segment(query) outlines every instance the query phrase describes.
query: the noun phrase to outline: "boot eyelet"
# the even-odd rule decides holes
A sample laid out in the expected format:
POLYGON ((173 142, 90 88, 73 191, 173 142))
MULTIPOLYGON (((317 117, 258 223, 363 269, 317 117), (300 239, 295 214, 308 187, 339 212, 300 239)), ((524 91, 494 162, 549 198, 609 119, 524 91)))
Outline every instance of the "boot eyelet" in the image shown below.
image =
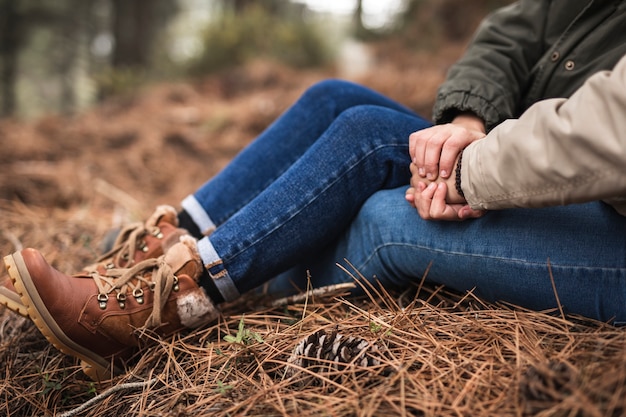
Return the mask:
POLYGON ((179 281, 177 277, 174 274, 173 291, 179 291, 180 287, 179 286, 179 281))
POLYGON ((108 299, 108 295, 106 294, 100 293, 99 295, 98 293, 97 300, 98 300, 100 309, 104 310, 106 307, 108 299))
POLYGON ((111 263, 108 263, 105 265, 105 269, 110 269, 108 270, 115 268, 115 264, 111 263))
POLYGON ((143 304, 144 302, 143 294, 144 295, 142 288, 138 288, 133 290, 133 296, 136 300, 138 304, 143 304))
POLYGON ((145 241, 141 241, 139 245, 139 248, 142 252, 147 253, 149 249, 148 246, 145 241))
POLYGON ((150 282, 149 285, 150 292, 151 290, 153 293, 156 287, 156 283, 152 282, 150 282))
POLYGON ((156 227, 152 232, 152 235, 157 238, 160 239, 162 239, 163 238, 163 234, 160 229, 160 228, 156 227))
POLYGON ((118 293, 116 296, 116 298, 120 307, 120 308, 124 309, 125 307, 126 295, 122 293, 118 293))

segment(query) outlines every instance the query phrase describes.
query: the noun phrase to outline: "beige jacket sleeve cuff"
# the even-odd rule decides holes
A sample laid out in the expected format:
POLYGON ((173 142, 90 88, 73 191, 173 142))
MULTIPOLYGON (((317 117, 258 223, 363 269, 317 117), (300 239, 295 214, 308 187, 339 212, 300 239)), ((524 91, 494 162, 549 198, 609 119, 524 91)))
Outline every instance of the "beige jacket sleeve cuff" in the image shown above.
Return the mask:
POLYGON ((466 199, 472 208, 493 210, 515 207, 540 207, 603 200, 613 205, 621 214, 626 215, 626 57, 623 57, 612 72, 601 72, 594 75, 574 94, 568 99, 552 99, 539 102, 530 108, 518 119, 505 121, 490 132, 485 138, 470 145, 464 150, 461 174, 461 183, 466 199))

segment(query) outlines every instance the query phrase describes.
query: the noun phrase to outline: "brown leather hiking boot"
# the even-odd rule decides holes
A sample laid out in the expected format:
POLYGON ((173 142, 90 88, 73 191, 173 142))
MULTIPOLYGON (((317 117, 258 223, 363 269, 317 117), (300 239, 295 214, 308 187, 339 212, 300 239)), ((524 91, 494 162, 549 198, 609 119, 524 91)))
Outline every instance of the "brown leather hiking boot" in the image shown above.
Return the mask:
MULTIPOLYGON (((129 224, 121 229, 110 250, 100 257, 96 262, 105 265, 118 267, 129 267, 146 259, 159 257, 173 244, 177 242, 182 235, 188 234, 186 230, 178 228, 177 210, 170 206, 162 205, 157 207, 154 213, 144 223, 138 222, 129 224)), ((4 305, 11 310, 23 316, 28 317, 26 308, 21 304, 20 297, 15 291, 11 280, 7 278, 0 285, 0 304, 4 305)))
POLYGON ((153 335, 166 336, 188 328, 194 328, 218 319, 219 311, 197 282, 202 270, 202 265, 196 247, 196 240, 189 236, 184 236, 162 256, 143 260, 128 268, 104 268, 101 263, 74 276, 66 275, 51 267, 39 252, 33 249, 26 249, 4 258, 6 267, 31 319, 46 338, 61 351, 81 359, 84 372, 94 380, 104 380, 121 371, 140 343, 147 330, 153 335))
POLYGON ((101 256, 96 262, 101 263, 108 263, 118 267, 129 267, 146 259, 159 257, 165 253, 168 248, 179 241, 180 236, 189 234, 186 230, 178 228, 177 212, 172 206, 162 205, 157 207, 154 213, 143 223, 139 222, 127 225, 121 230, 115 241, 111 250, 101 256))
POLYGON ((16 291, 14 286, 9 276, 5 276, 0 283, 0 304, 4 305, 9 309, 21 315, 21 316, 28 317, 27 309, 22 303, 19 295, 16 291))

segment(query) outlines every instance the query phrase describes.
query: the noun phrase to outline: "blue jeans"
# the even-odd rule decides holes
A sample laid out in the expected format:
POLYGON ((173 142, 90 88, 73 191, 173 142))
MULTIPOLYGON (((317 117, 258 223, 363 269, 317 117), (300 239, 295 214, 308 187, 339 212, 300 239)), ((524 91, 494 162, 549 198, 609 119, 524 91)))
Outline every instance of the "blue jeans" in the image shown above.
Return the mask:
POLYGON ((282 116, 216 176, 183 202, 183 206, 202 230, 214 229, 210 236, 199 241, 200 254, 224 299, 229 300, 274 278, 270 287, 275 291, 287 289, 292 283, 305 288, 306 270, 310 271, 314 286, 348 281, 352 278, 335 265, 345 258, 367 279, 376 279, 386 286, 402 288, 420 281, 429 266, 428 279, 458 290, 474 289, 476 295, 491 301, 501 300, 535 309, 555 308, 557 304, 551 281, 552 274, 560 301, 566 311, 602 320, 626 321, 626 219, 602 203, 534 210, 506 210, 490 213, 481 219, 455 223, 423 221, 403 198, 409 179, 408 137, 411 132, 428 127, 429 123, 406 108, 366 88, 347 82, 332 80, 314 85, 282 116))

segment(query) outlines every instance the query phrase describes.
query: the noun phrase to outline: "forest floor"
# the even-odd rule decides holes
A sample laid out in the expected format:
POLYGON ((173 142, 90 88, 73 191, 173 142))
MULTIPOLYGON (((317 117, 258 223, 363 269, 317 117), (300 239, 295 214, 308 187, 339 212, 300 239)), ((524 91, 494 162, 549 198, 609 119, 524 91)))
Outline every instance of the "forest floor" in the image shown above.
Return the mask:
MULTIPOLYGON (((604 324, 560 315, 556 312, 533 312, 510 306, 486 304, 469 294, 459 295, 425 285, 402 294, 390 294, 371 288, 372 296, 359 299, 325 296, 313 296, 278 307, 249 297, 227 308, 220 323, 144 347, 130 372, 105 382, 91 383, 81 372, 77 361, 54 350, 28 320, 0 307, 0 416, 88 415, 92 416, 283 415, 374 416, 385 415, 466 416, 618 416, 626 411, 626 338, 623 331, 604 324), (301 339, 319 330, 365 339, 378 361, 366 367, 353 363, 337 371, 323 364, 295 372, 286 372, 288 358, 301 339), (251 336, 236 344, 223 336, 241 334, 240 322, 251 336)), ((340 75, 334 70, 294 70, 272 63, 259 61, 228 73, 190 81, 151 85, 129 96, 113 99, 73 117, 51 115, 32 121, 0 120, 2 174, 0 178, 0 254, 4 256, 24 247, 36 247, 60 271, 72 272, 93 261, 100 250, 100 242, 111 228, 147 217, 158 203, 175 205, 223 167, 310 85, 323 79, 340 75)), ((406 104, 428 118, 435 92, 451 62, 461 54, 461 46, 449 46, 434 56, 421 52, 386 61, 392 50, 382 49, 374 55, 375 65, 356 80, 406 104)))

